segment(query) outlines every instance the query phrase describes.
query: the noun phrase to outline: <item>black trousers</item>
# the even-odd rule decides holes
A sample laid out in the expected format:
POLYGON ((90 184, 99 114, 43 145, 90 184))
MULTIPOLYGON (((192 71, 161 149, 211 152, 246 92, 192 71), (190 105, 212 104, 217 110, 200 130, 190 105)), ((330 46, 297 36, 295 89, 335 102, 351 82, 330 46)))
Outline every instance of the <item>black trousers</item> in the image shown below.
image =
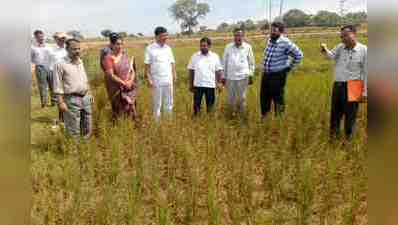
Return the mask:
POLYGON ((195 87, 194 90, 194 94, 193 98, 194 104, 194 114, 196 115, 200 112, 201 106, 201 104, 203 96, 205 96, 206 104, 207 108, 207 112, 211 112, 213 107, 215 103, 215 88, 199 87, 195 87))
POLYGON ((284 89, 286 84, 287 72, 283 71, 282 72, 272 73, 264 73, 262 79, 260 93, 260 98, 261 112, 262 116, 264 116, 271 111, 271 103, 274 102, 274 108, 276 115, 282 114, 285 110, 284 89))
POLYGON ((347 86, 347 82, 335 82, 333 86, 332 99, 331 109, 330 126, 330 134, 332 138, 338 138, 340 135, 340 124, 344 115, 344 127, 345 135, 347 139, 351 139, 353 135, 356 123, 357 114, 359 106, 359 102, 348 102, 347 86))

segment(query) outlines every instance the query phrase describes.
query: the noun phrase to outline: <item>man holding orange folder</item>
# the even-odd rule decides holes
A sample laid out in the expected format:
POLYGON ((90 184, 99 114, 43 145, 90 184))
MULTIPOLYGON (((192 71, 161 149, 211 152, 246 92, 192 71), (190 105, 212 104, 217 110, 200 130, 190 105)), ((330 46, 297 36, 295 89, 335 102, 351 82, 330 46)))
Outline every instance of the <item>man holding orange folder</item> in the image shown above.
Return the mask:
POLYGON ((331 115, 330 126, 330 134, 332 138, 338 138, 340 135, 340 123, 343 117, 345 118, 344 123, 345 136, 348 140, 352 139, 354 131, 358 109, 359 103, 365 101, 367 97, 367 46, 357 42, 356 35, 356 28, 352 25, 346 25, 341 30, 341 38, 342 42, 330 51, 324 43, 321 44, 321 50, 323 54, 336 61, 335 68, 335 81, 333 86, 331 115))

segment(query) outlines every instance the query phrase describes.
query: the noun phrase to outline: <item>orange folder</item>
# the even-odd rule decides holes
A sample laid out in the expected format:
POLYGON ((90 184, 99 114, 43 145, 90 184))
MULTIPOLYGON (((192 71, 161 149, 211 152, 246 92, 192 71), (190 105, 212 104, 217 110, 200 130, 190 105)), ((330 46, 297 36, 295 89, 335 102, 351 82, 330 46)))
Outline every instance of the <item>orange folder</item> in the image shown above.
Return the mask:
POLYGON ((350 80, 347 82, 348 96, 348 101, 351 102, 359 102, 362 100, 364 88, 364 84, 363 80, 350 80))

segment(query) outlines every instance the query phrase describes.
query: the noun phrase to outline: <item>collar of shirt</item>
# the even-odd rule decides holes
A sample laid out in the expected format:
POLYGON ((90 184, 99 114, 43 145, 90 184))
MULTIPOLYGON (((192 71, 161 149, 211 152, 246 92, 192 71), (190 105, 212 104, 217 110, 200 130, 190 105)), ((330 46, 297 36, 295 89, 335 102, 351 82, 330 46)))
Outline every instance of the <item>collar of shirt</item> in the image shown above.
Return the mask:
POLYGON ((73 63, 71 58, 68 56, 65 57, 65 62, 68 63, 78 65, 82 64, 82 60, 79 58, 76 64, 76 62, 74 63, 73 63))
POLYGON ((277 44, 286 39, 285 37, 281 35, 276 41, 275 39, 275 41, 270 38, 269 41, 269 43, 273 44, 277 44))
POLYGON ((66 46, 60 47, 58 44, 57 46, 56 44, 55 49, 66 49, 66 46))
POLYGON ((214 55, 214 51, 213 53, 210 49, 206 55, 205 55, 200 51, 198 51, 198 55, 201 57, 213 57, 214 55))
POLYGON ((358 42, 356 42, 354 47, 353 47, 351 50, 348 46, 344 45, 344 49, 349 50, 355 51, 359 51, 360 46, 359 46, 358 42))
POLYGON ((241 49, 244 48, 244 42, 242 42, 241 45, 237 46, 236 43, 233 43, 233 47, 237 49, 241 49))
POLYGON ((162 45, 160 44, 156 41, 154 43, 157 48, 162 48, 167 47, 167 44, 166 43, 162 45))
POLYGON ((58 45, 54 47, 54 51, 60 51, 65 50, 66 51, 65 47, 59 47, 58 45))
POLYGON ((203 54, 200 50, 199 53, 200 55, 204 57, 210 57, 212 53, 210 50, 209 50, 207 54, 203 54))
POLYGON ((36 42, 36 44, 34 46, 39 48, 44 47, 42 48, 47 47, 46 44, 47 43, 44 43, 40 44, 36 42))
POLYGON ((251 47, 252 46, 248 43, 244 41, 242 41, 242 43, 238 49, 235 44, 235 42, 233 45, 235 48, 240 50, 243 49, 247 49, 251 47))

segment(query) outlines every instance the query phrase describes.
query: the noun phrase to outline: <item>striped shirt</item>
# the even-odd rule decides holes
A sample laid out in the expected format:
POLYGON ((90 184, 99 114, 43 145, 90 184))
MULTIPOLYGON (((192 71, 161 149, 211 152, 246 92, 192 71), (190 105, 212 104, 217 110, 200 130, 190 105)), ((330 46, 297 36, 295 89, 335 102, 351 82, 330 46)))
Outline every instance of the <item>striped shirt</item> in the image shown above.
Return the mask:
POLYGON ((282 36, 275 41, 270 39, 264 53, 264 68, 265 72, 279 72, 289 67, 293 67, 299 64, 303 58, 303 54, 301 50, 291 41, 286 37, 282 36))

